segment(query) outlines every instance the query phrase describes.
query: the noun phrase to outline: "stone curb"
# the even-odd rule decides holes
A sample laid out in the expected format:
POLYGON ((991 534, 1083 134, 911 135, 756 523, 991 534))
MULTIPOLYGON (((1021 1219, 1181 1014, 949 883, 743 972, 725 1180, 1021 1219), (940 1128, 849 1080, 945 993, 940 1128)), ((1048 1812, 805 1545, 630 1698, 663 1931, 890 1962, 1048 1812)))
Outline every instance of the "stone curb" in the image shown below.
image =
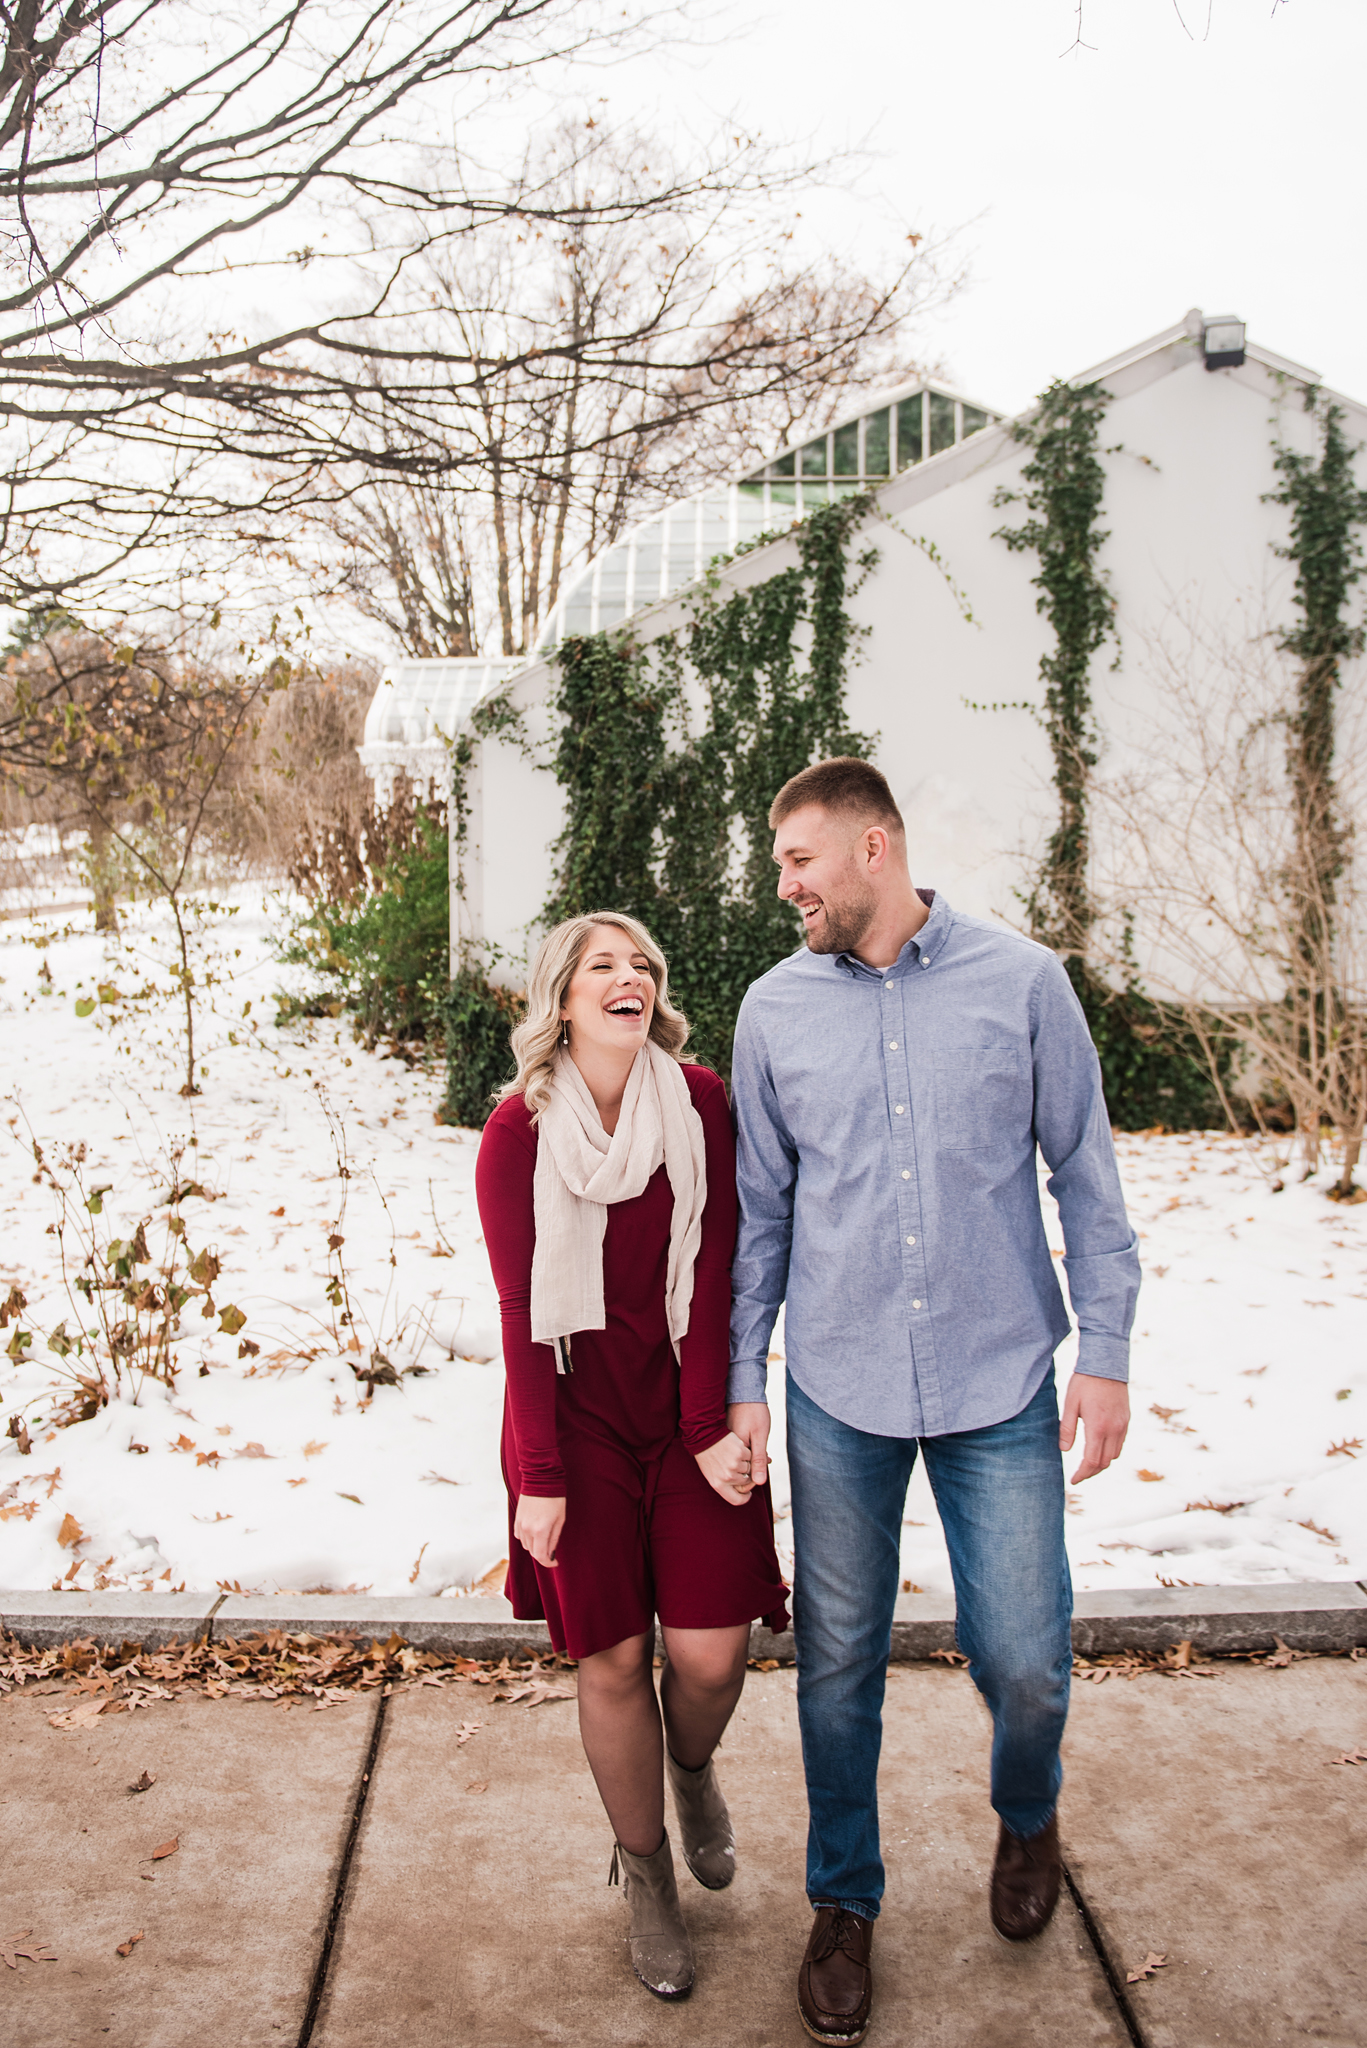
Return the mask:
MULTIPOLYGON (((551 1648, 545 1622, 514 1620, 509 1603, 500 1597, 388 1598, 342 1595, 128 1594, 0 1592, 0 1624, 26 1646, 46 1649, 85 1636, 157 1649, 176 1639, 211 1637, 218 1640, 276 1628, 290 1633, 356 1630, 382 1639, 396 1632, 416 1648, 481 1658, 551 1648)), ((1355 1581, 1223 1587, 1138 1589, 1078 1594, 1075 1603, 1072 1644, 1081 1655, 1096 1656, 1132 1649, 1159 1650, 1186 1639, 1199 1654, 1271 1651, 1278 1637, 1292 1649, 1323 1652, 1367 1646, 1367 1588, 1355 1581)), ((927 1595, 901 1595, 896 1604, 890 1655, 893 1662, 917 1662, 954 1647, 954 1611, 950 1601, 927 1595)), ((776 1636, 758 1622, 751 1629, 750 1656, 793 1661, 792 1631, 776 1636)))

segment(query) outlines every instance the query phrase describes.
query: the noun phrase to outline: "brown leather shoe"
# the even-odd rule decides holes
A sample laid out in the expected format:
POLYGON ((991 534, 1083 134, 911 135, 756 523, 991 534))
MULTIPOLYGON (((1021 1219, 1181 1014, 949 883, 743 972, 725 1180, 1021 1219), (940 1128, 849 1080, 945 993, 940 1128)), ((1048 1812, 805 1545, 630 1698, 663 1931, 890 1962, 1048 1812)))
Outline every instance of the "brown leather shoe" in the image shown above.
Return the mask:
POLYGON ((991 1883, 990 1904, 992 1925, 1006 1941, 1023 1942, 1040 1936, 1052 1917, 1059 1894, 1062 1868, 1056 1814, 1042 1830, 1028 1838, 1018 1837, 1002 1822, 991 1883))
POLYGON ((835 1907, 820 1907, 814 1914, 813 1926, 799 1974, 798 1999, 799 2016, 807 2033, 821 2044, 855 2044, 865 2040, 873 1998, 870 1957, 873 1921, 835 1907))

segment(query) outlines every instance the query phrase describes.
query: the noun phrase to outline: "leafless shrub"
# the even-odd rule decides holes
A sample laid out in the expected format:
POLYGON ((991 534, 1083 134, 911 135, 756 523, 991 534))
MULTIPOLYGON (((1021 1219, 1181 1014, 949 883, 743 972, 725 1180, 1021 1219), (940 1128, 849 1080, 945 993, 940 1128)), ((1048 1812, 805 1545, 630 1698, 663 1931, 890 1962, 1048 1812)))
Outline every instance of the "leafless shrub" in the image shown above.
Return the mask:
POLYGON ((1231 641, 1196 621, 1175 619, 1166 635, 1149 643, 1145 667, 1155 696, 1151 723, 1140 735, 1129 768, 1098 784, 1099 862, 1109 897, 1133 909, 1149 989, 1178 1004, 1208 1053, 1212 1076, 1235 1119, 1215 1054, 1217 1027, 1234 1029, 1246 1049, 1244 1085, 1249 1110, 1261 1120, 1263 1098, 1280 1095, 1289 1105, 1306 1174, 1319 1166, 1325 1126, 1334 1126, 1343 1150, 1334 1195, 1350 1200, 1367 1114, 1367 874, 1355 825, 1367 788, 1367 693, 1360 664, 1346 664, 1338 710, 1336 813, 1340 821, 1337 871, 1327 874, 1317 844, 1323 827, 1324 793, 1301 785, 1288 767, 1288 736, 1295 714, 1297 673, 1270 632, 1231 641))

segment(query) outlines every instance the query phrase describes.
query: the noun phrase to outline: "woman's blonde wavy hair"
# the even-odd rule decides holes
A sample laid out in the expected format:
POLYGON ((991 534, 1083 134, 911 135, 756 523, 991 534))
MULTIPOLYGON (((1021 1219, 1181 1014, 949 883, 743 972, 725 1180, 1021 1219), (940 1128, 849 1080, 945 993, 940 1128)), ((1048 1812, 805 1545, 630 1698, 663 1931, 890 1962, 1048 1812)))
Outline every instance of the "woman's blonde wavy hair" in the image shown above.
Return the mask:
POLYGON ((593 929, 607 924, 622 931, 647 959, 656 994, 648 1037, 672 1058, 680 1059, 689 1034, 688 1020, 668 1000, 668 964, 656 941, 640 921, 617 911, 596 911, 564 920, 545 935, 536 953, 529 978, 526 1017, 511 1033, 510 1045, 518 1066, 514 1078, 498 1091, 498 1100, 521 1095, 535 1118, 549 1105, 551 1076, 562 1027, 560 1009, 593 929))

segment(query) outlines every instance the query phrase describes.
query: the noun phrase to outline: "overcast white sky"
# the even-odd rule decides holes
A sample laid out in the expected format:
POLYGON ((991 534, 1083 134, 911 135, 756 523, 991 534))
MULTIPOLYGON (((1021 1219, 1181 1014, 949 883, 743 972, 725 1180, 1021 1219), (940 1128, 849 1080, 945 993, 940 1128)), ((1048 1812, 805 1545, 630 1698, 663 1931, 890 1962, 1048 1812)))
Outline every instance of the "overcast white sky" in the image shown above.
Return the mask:
POLYGON ((864 143, 877 155, 859 175, 858 194, 806 205, 807 220, 828 246, 871 255, 897 214, 924 229, 961 228, 970 285, 926 333, 927 353, 943 355, 955 382, 991 404, 1018 410, 1055 374, 1071 374, 1179 320, 1190 306, 1244 316, 1254 340, 1319 372, 1331 386, 1367 398, 1367 0, 1083 0, 1083 49, 1075 49, 1077 0, 735 0, 690 47, 625 67, 603 82, 613 112, 701 123, 710 113, 820 151, 864 143))

